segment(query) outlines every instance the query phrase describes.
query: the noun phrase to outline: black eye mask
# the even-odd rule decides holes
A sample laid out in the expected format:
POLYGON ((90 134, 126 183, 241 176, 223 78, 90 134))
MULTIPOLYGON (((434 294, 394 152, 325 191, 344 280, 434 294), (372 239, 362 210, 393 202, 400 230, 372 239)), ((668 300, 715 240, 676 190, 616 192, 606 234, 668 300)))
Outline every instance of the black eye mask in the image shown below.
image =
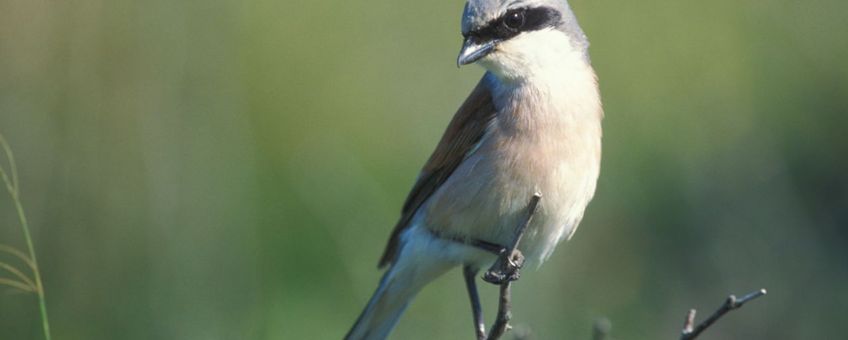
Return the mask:
POLYGON ((559 12, 549 7, 537 7, 535 8, 522 8, 512 9, 508 11, 502 16, 488 23, 484 26, 462 35, 467 38, 471 37, 478 41, 507 40, 523 32, 534 31, 557 26, 561 20, 561 16, 559 12))

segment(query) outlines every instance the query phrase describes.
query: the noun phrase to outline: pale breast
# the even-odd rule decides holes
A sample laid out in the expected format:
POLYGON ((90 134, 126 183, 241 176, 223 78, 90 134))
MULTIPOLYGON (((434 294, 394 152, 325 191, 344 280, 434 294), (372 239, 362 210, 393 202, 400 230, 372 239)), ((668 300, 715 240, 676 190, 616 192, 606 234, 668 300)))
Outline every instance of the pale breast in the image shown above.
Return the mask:
POLYGON ((546 72, 534 73, 534 78, 524 82, 507 82, 488 74, 487 78, 497 115, 477 148, 419 210, 420 220, 431 230, 460 237, 469 237, 505 245, 512 241, 514 232, 532 195, 537 192, 542 194, 540 207, 525 235, 520 248, 529 261, 540 263, 549 256, 559 241, 572 235, 594 193, 600 165, 602 109, 594 71, 580 55, 573 53, 563 57, 558 66, 546 68, 546 72))
POLYGON ((459 167, 422 210, 427 211, 424 219, 426 226, 441 233, 474 238, 504 245, 510 242, 527 204, 534 193, 538 192, 543 195, 538 212, 528 229, 521 247, 528 259, 540 262, 549 255, 560 240, 571 235, 582 217, 584 209, 593 195, 599 167, 600 135, 600 122, 579 124, 556 122, 542 122, 529 133, 515 130, 501 121, 497 121, 476 152, 459 167))

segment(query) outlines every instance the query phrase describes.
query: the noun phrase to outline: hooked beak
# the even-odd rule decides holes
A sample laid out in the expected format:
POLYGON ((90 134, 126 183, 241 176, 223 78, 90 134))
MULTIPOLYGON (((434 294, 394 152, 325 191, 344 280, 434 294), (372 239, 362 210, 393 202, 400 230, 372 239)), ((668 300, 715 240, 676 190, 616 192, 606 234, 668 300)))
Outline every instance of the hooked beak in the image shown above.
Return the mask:
POLYGON ((466 37, 458 57, 457 60, 457 67, 473 63, 484 57, 493 51, 499 41, 497 40, 492 40, 484 42, 479 42, 473 37, 466 37))

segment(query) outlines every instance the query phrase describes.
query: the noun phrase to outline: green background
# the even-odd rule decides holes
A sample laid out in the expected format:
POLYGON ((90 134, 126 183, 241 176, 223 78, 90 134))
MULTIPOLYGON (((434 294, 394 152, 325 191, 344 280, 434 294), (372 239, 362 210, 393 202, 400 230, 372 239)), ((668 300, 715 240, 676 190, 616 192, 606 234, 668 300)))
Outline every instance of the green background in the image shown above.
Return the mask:
MULTIPOLYGON (((54 339, 338 339, 346 332, 374 289, 381 273, 374 268, 406 193, 451 116, 483 72, 478 66, 455 68, 462 1, 150 0, 0 0, 0 127, 18 156, 23 201, 30 219, 43 272, 54 339)), ((726 317, 703 339, 838 339, 848 333, 848 79, 848 2, 842 0, 572 1, 572 5, 592 42, 591 56, 599 77, 606 111, 603 166, 597 194, 577 234, 538 271, 527 270, 515 289, 514 324, 538 339, 588 339, 594 319, 609 317, 616 339, 676 339, 686 310, 698 307, 703 318, 728 296, 768 287, 769 295, 726 317)), ((395 339, 471 339, 471 321, 461 277, 455 270, 424 289, 397 326, 395 339)), ((3 289, 0 293, 0 339, 39 339, 40 323, 34 296, 3 289)), ((24 246, 10 198, 0 195, 0 243, 24 246)), ((490 318, 497 291, 488 286, 482 292, 490 318)))

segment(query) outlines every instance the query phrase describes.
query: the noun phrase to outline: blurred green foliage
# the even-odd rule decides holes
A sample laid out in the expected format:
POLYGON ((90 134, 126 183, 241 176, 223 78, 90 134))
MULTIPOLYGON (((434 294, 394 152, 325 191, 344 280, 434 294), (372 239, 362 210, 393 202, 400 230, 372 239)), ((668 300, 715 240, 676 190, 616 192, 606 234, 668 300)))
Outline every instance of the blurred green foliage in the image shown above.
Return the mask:
MULTIPOLYGON (((454 111, 483 72, 477 67, 455 68, 462 1, 257 1, 0 0, 0 128, 18 155, 23 202, 29 214, 45 282, 55 339, 336 339, 346 332, 377 284, 376 262, 408 189, 454 111)), ((704 337, 714 339, 836 339, 848 333, 844 320, 848 297, 848 43, 848 2, 840 0, 787 1, 721 0, 705 2, 573 0, 572 5, 591 40, 593 63, 599 74, 606 109, 604 163, 598 194, 573 242, 563 245, 539 271, 527 271, 515 291, 515 325, 541 339, 589 339, 593 319, 608 316, 618 339, 674 339, 687 309, 695 306, 704 313, 718 306, 726 295, 767 287, 771 293, 723 320, 704 337)), ((470 315, 460 275, 455 270, 427 287, 403 317, 395 334, 397 339, 471 339, 470 315)), ((39 339, 39 321, 33 296, 0 291, 0 339, 39 339)), ((22 244, 9 198, 0 197, 0 243, 22 244)), ((484 287, 485 304, 491 317, 497 290, 484 287)))

